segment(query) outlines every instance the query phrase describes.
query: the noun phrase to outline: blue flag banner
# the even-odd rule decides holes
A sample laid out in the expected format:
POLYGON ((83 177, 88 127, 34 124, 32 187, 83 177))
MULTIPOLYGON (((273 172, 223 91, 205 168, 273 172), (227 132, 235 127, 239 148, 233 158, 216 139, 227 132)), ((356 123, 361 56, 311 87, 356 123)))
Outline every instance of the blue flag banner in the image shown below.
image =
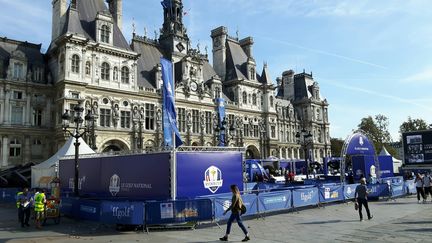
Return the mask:
POLYGON ((219 120, 220 138, 219 146, 225 146, 225 139, 226 133, 227 125, 226 122, 224 127, 224 124, 222 122, 224 121, 225 117, 225 112, 224 99, 222 98, 217 98, 216 101, 218 105, 219 120))
POLYGON ((164 146, 177 147, 183 144, 182 140, 177 127, 176 117, 176 113, 174 95, 175 89, 174 91, 173 72, 173 66, 172 62, 166 59, 162 58, 161 59, 163 86, 163 122, 164 142, 164 146), (175 145, 173 139, 173 131, 175 134, 175 145))

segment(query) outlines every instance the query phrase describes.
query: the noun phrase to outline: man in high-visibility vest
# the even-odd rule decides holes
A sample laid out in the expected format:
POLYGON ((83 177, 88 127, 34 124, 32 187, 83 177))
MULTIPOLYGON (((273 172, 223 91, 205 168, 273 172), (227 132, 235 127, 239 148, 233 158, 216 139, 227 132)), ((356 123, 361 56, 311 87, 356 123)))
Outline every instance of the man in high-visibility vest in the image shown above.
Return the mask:
POLYGON ((34 209, 36 217, 36 226, 39 230, 41 227, 41 222, 43 221, 45 212, 45 206, 46 200, 45 191, 39 189, 39 193, 35 196, 34 202, 35 201, 34 205, 34 209))
POLYGON ((19 206, 18 212, 19 210, 19 215, 21 226, 21 227, 30 226, 29 223, 30 214, 31 196, 28 191, 28 188, 24 188, 22 194, 21 194, 18 196, 19 206))
POLYGON ((20 197, 23 193, 22 189, 21 191, 18 191, 16 195, 16 206, 18 210, 18 222, 20 222, 20 210, 19 212, 20 205, 20 201, 19 199, 20 197))

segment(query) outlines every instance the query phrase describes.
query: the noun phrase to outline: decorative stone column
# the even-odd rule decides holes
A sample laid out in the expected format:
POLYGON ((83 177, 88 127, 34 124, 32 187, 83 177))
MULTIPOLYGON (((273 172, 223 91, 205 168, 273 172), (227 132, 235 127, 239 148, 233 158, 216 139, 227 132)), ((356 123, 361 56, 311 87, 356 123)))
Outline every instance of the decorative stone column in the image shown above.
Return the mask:
POLYGON ((7 136, 3 136, 2 141, 2 167, 6 167, 8 166, 8 162, 9 150, 8 151, 9 138, 7 136))

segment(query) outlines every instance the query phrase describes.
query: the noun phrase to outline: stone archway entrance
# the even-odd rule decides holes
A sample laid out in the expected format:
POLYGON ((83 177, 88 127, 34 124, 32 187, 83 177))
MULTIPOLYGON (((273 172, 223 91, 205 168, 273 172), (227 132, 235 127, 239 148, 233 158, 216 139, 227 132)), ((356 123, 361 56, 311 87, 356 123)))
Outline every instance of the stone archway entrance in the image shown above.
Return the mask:
POLYGON ((123 142, 119 140, 111 140, 107 142, 102 146, 101 152, 102 150, 102 153, 117 152, 125 151, 129 150, 128 146, 123 142))
POLYGON ((253 145, 251 145, 247 147, 246 152, 246 159, 260 159, 260 155, 259 150, 253 145))

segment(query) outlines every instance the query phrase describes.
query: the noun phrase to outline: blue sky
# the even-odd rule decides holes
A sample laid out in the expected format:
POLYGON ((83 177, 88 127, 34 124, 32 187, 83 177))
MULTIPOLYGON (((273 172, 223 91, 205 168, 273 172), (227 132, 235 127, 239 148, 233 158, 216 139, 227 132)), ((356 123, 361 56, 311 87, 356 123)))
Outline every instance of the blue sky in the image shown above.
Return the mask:
MULTIPOLYGON (((322 96, 326 97, 330 104, 329 111, 331 126, 331 136, 345 138, 359 123, 362 118, 369 115, 384 114, 390 119, 390 131, 394 140, 399 138, 398 130, 400 125, 408 116, 425 119, 428 123, 432 123, 432 98, 430 94, 432 81, 432 0, 407 0, 380 1, 372 0, 354 1, 332 0, 310 0, 306 1, 290 0, 183 0, 187 14, 184 18, 194 48, 199 43, 202 51, 206 45, 211 50, 210 30, 222 25, 227 27, 231 36, 236 36, 237 30, 240 38, 248 36, 254 37, 254 55, 259 71, 267 61, 273 80, 286 70, 291 69, 297 72, 313 72, 314 79, 320 84, 322 96)), ((0 0, 0 36, 37 43, 43 43, 44 49, 48 47, 51 35, 51 0, 0 0)), ((132 30, 132 23, 135 23, 136 33, 143 36, 146 28, 148 37, 154 37, 154 32, 162 26, 162 8, 159 0, 124 0, 123 7, 124 15, 124 34, 130 41, 132 30)))

